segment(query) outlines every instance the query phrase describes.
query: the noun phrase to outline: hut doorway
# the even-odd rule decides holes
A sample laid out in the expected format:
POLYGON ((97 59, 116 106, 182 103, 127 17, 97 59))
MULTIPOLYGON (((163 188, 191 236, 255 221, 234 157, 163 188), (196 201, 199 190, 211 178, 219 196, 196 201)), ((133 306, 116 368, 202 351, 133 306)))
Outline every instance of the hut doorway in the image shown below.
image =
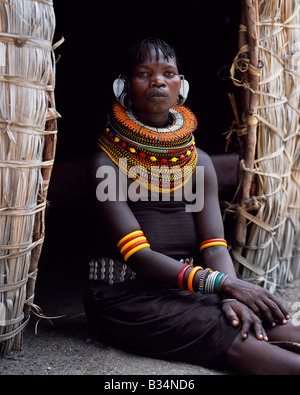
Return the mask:
POLYGON ((181 71, 190 82, 190 93, 186 105, 197 115, 199 126, 196 138, 198 146, 211 155, 224 154, 226 143, 224 134, 229 128, 233 118, 232 108, 228 99, 228 91, 234 88, 229 79, 229 69, 237 50, 238 32, 240 17, 240 6, 238 1, 234 7, 228 7, 224 1, 210 2, 195 2, 194 0, 152 1, 148 3, 115 0, 111 2, 91 2, 87 8, 75 1, 68 5, 64 2, 58 1, 54 5, 57 22, 54 43, 64 36, 65 42, 56 51, 57 64, 56 71, 56 101, 57 109, 62 116, 58 126, 59 130, 56 157, 48 195, 50 203, 47 219, 47 232, 40 263, 40 282, 51 277, 51 271, 57 282, 57 268, 68 276, 71 270, 73 276, 78 272, 81 279, 84 269, 91 240, 87 230, 91 226, 87 219, 86 170, 88 157, 97 147, 97 140, 104 124, 113 99, 112 82, 119 74, 118 59, 122 50, 142 37, 155 36, 162 38, 176 49, 180 62, 181 71))

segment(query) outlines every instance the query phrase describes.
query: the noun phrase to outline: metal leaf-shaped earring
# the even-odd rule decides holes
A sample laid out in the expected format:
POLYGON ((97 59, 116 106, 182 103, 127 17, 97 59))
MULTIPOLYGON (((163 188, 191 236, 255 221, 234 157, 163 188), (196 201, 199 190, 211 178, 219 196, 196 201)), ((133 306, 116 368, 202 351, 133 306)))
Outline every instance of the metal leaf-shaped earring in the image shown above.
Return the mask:
POLYGON ((189 88, 189 84, 187 80, 185 79, 183 75, 181 75, 181 86, 179 91, 178 98, 176 104, 178 106, 179 106, 183 105, 186 100, 188 96, 189 88))
POLYGON ((130 110, 131 108, 131 102, 129 98, 128 93, 125 92, 125 79, 120 75, 113 83, 113 90, 116 98, 122 106, 126 109, 130 110))
POLYGON ((115 96, 118 101, 121 95, 124 91, 125 86, 125 82, 124 78, 120 75, 113 83, 113 91, 115 96))

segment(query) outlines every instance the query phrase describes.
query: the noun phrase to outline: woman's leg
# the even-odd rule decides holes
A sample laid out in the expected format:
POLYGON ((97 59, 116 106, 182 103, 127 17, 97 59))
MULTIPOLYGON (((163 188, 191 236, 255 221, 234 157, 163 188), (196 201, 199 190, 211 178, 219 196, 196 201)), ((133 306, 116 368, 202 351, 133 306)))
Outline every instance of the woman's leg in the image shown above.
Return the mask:
MULTIPOLYGON (((293 375, 300 374, 300 355, 271 344, 267 342, 258 340, 253 334, 249 334, 247 338, 244 341, 239 334, 227 351, 227 360, 231 367, 242 374, 263 375, 293 375)), ((288 340, 282 338, 279 340, 288 340)))
POLYGON ((300 343, 300 326, 294 326, 290 319, 289 321, 288 319, 287 324, 283 325, 278 325, 272 328, 266 329, 267 335, 270 341, 288 341, 293 342, 300 343))

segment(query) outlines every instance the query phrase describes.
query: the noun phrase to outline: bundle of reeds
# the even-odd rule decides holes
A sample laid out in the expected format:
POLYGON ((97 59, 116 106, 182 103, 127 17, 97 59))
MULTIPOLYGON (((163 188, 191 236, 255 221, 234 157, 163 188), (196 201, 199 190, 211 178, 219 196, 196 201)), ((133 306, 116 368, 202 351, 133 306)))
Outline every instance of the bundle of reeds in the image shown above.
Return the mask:
POLYGON ((238 199, 232 207, 237 215, 235 241, 231 251, 237 268, 246 280, 260 283, 273 292, 278 285, 284 286, 287 282, 300 275, 300 263, 299 259, 300 243, 300 157, 299 134, 300 70, 300 0, 242 0, 242 20, 240 32, 240 50, 233 63, 232 76, 234 83, 243 88, 243 115, 244 125, 239 125, 239 131, 244 128, 245 133, 241 133, 240 183, 238 190, 238 199))
POLYGON ((57 116, 54 99, 54 79, 55 75, 52 43, 55 26, 55 17, 52 0, 0 0, 0 356, 4 356, 11 351, 20 349, 22 331, 29 319, 34 297, 35 282, 40 254, 44 237, 44 216, 48 186, 55 153, 56 137, 56 120, 57 116))

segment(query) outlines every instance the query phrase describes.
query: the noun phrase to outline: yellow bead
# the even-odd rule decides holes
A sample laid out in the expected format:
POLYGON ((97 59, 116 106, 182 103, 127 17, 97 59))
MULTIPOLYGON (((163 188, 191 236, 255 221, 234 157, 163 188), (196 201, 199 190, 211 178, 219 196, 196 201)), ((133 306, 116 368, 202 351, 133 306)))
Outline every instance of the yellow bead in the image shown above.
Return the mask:
POLYGON ((187 157, 188 156, 192 153, 191 152, 189 149, 186 153, 187 157))
POLYGON ((108 128, 106 128, 106 132, 109 133, 110 131, 110 129, 108 128))
POLYGON ((176 156, 175 158, 174 156, 171 160, 172 162, 176 162, 177 160, 176 156))
POLYGON ((132 153, 136 153, 136 150, 133 148, 129 148, 130 152, 132 153))
POLYGON ((115 137, 114 140, 115 142, 119 142, 121 140, 117 137, 115 137))
POLYGON ((150 156, 150 160, 153 162, 155 162, 157 160, 156 157, 152 156, 151 158, 150 156))

